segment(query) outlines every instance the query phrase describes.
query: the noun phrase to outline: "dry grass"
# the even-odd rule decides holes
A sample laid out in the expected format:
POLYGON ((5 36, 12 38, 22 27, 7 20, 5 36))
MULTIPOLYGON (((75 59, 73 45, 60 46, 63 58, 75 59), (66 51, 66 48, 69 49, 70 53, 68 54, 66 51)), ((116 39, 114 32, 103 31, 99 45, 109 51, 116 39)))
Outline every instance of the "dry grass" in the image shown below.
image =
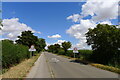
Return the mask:
POLYGON ((36 54, 38 55, 34 56, 30 59, 26 60, 15 66, 10 68, 7 72, 2 75, 2 78, 24 78, 29 71, 32 66, 33 66, 35 61, 37 60, 40 55, 41 54, 36 54))
POLYGON ((113 72, 120 74, 120 69, 118 68, 113 67, 100 64, 96 64, 92 63, 93 64, 89 64, 95 67, 99 68, 113 72))

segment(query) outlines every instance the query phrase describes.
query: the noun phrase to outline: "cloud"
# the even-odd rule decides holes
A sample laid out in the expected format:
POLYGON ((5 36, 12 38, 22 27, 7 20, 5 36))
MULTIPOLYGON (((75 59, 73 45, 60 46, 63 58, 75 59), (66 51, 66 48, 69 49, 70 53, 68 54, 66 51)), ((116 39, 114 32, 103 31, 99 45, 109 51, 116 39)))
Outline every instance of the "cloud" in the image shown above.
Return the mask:
POLYGON ((108 0, 110 1, 104 0, 98 0, 100 1, 96 0, 87 0, 87 2, 83 5, 82 6, 82 11, 81 16, 82 14, 85 18, 85 16, 90 16, 88 15, 92 16, 92 20, 97 21, 101 21, 113 19, 116 19, 118 15, 118 0, 108 0))
POLYGON ((67 17, 67 20, 72 19, 73 22, 78 22, 80 18, 81 18, 83 17, 78 14, 74 14, 72 15, 67 17))
POLYGON ((107 24, 112 25, 111 21, 102 21, 104 22, 99 22, 99 24, 107 24))
POLYGON ((53 44, 57 44, 62 45, 63 42, 68 42, 65 40, 59 40, 53 44))
POLYGON ((3 25, 1 32, 0 30, 0 35, 1 33, 3 37, 4 35, 4 37, 12 40, 16 40, 18 35, 19 36, 20 36, 22 31, 26 31, 29 30, 33 32, 34 33, 41 33, 34 30, 30 27, 23 23, 21 23, 19 22, 19 18, 12 18, 10 19, 3 19, 2 23, 3 25))
POLYGON ((50 36, 47 37, 49 38, 53 38, 58 39, 56 38, 61 38, 61 35, 57 34, 50 36))
POLYGON ((79 47, 84 48, 84 46, 87 46, 86 41, 85 33, 88 31, 88 28, 93 28, 97 25, 92 21, 87 19, 88 20, 80 20, 80 24, 76 24, 71 26, 66 32, 68 34, 69 34, 79 40, 79 43, 75 45, 77 46, 80 45, 82 45, 79 47))
POLYGON ((54 43, 50 43, 46 42, 46 45, 45 49, 48 49, 48 46, 56 44, 62 45, 63 42, 68 42, 65 40, 58 40, 54 43))
POLYGON ((113 19, 117 19, 118 17, 118 0, 108 0, 110 1, 106 0, 87 0, 85 4, 83 4, 81 10, 82 10, 81 13, 72 15, 68 17, 67 16, 67 20, 72 19, 73 22, 80 22, 73 25, 67 30, 66 31, 67 34, 69 34, 77 39, 78 39, 78 43, 72 46, 73 47, 78 47, 80 49, 90 49, 90 46, 87 46, 86 42, 86 38, 85 34, 88 30, 88 28, 92 28, 96 27, 97 24, 107 24, 112 25, 111 20, 113 19), (87 18, 88 16, 89 18, 89 19, 87 18))

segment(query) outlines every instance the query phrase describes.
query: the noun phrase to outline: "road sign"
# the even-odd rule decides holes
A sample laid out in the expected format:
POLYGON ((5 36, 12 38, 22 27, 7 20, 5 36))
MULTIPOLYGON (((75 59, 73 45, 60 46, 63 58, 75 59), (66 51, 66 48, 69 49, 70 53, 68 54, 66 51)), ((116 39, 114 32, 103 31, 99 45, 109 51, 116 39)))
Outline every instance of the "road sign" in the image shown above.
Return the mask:
POLYGON ((78 49, 76 47, 73 49, 73 53, 78 53, 78 49))
POLYGON ((75 53, 79 53, 77 47, 76 46, 73 50, 74 56, 75 59, 75 53))
POLYGON ((30 49, 28 50, 31 51, 36 51, 35 47, 33 46, 35 45, 31 45, 30 49))

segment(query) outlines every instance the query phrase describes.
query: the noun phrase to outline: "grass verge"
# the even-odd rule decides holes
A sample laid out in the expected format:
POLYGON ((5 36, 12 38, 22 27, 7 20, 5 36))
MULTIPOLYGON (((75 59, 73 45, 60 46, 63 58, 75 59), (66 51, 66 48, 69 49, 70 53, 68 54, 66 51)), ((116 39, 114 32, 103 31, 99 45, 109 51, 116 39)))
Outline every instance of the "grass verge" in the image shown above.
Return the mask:
POLYGON ((31 58, 23 61, 19 64, 15 66, 10 68, 8 71, 1 75, 3 79, 4 78, 22 78, 26 77, 26 75, 34 64, 34 63, 38 58, 40 55, 41 54, 36 54, 36 56, 34 56, 31 58))
POLYGON ((94 66, 95 67, 99 68, 113 72, 120 74, 120 69, 118 68, 113 67, 100 64, 96 64, 92 63, 90 65, 94 66))

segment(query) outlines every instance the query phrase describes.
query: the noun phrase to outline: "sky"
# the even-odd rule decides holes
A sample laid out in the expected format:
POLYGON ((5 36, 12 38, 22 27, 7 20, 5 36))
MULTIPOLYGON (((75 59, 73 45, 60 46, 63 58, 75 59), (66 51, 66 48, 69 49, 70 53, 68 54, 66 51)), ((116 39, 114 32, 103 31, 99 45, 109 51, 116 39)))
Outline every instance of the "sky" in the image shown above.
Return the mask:
POLYGON ((27 30, 31 30, 34 34, 40 38, 44 38, 46 40, 47 44, 48 45, 57 43, 60 44, 65 41, 69 41, 72 43, 73 47, 77 47, 81 49, 90 49, 90 46, 87 46, 86 41, 85 35, 84 35, 88 30, 88 28, 95 28, 98 23, 103 24, 118 25, 118 1, 112 0, 111 0, 108 2, 104 0, 100 0, 100 2, 96 1, 98 0, 90 1, 92 0, 88 0, 85 2, 3 2, 2 5, 2 12, 3 26, 4 24, 2 31, 0 31, 0 34, 2 34, 2 39, 6 39, 16 40, 17 38, 17 36, 21 35, 21 32, 27 30))

